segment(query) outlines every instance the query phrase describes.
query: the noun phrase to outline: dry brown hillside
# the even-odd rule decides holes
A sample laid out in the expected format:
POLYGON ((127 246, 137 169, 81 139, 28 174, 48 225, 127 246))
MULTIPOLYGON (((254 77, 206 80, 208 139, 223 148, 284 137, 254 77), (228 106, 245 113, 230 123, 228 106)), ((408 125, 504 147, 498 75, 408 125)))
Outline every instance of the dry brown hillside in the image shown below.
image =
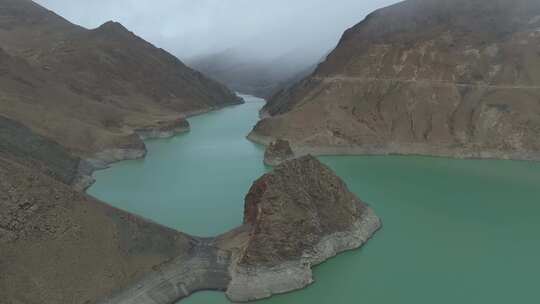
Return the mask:
POLYGON ((0 274, 0 297, 3 303, 93 303, 119 289, 130 286, 149 273, 175 258, 181 258, 189 253, 195 241, 190 237, 113 208, 72 189, 66 185, 34 170, 32 164, 0 151, 0 274))
POLYGON ((362 22, 346 31, 337 47, 312 75, 288 90, 273 97, 263 110, 264 116, 273 116, 261 121, 250 136, 254 140, 267 143, 274 138, 288 139, 298 150, 320 153, 386 154, 390 153, 442 155, 460 157, 485 157, 527 159, 540 159, 540 2, 535 0, 458 0, 454 1, 432 0, 408 0, 372 13, 362 22))
POLYGON ((96 29, 88 30, 70 23, 64 19, 29 0, 0 0, 0 115, 21 122, 35 131, 58 142, 78 155, 87 156, 108 149, 140 147, 142 142, 133 134, 134 129, 158 126, 162 123, 178 122, 182 126, 183 116, 241 102, 237 96, 222 85, 185 66, 180 60, 136 36, 118 23, 108 22, 96 29))

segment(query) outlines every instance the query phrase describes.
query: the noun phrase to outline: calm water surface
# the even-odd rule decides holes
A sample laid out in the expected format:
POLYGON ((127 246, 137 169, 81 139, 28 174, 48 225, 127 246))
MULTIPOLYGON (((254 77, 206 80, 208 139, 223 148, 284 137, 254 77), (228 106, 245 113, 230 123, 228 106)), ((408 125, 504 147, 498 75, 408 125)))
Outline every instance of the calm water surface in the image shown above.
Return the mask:
MULTIPOLYGON (((307 289, 260 302, 264 304, 324 304, 367 303, 372 304, 539 303, 540 251, 540 164, 527 162, 462 160, 416 157, 393 157, 322 157, 321 160, 333 168, 359 197, 371 204, 384 223, 384 228, 362 249, 340 255, 315 269, 316 283, 307 289)), ((248 103, 190 119, 192 132, 170 139, 148 141, 149 154, 145 160, 118 163, 110 169, 96 173, 97 183, 90 189, 89 193, 120 208, 136 213, 165 225, 196 235, 209 236, 221 233, 240 224, 243 212, 243 198, 253 181, 269 169, 262 164, 263 150, 244 138, 257 120, 257 113, 263 101, 248 97, 248 103)), ((201 292, 185 300, 181 304, 222 304, 229 303, 221 293, 201 292)))

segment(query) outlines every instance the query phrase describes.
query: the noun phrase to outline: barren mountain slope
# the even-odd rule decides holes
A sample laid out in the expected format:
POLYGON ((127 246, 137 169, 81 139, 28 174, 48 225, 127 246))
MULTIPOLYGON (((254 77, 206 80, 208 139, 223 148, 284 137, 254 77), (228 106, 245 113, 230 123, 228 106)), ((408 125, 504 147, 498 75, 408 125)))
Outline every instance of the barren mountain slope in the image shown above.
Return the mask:
POLYGON ((109 22, 91 31, 72 24, 51 12, 28 0, 0 0, 0 61, 0 114, 21 122, 41 134, 51 138, 79 154, 86 155, 123 146, 140 146, 137 136, 133 136, 134 129, 159 126, 161 122, 179 122, 186 115, 241 102, 239 98, 222 85, 187 67, 175 57, 141 39, 117 23, 109 22))
POLYGON ((32 163, 22 165, 8 154, 0 152, 0 274, 0 297, 3 303, 92 303, 116 290, 129 286, 164 263, 187 254, 195 241, 187 236, 108 206, 32 169, 32 163))
POLYGON ((540 30, 540 2, 532 0, 497 0, 493 1, 473 0, 444 1, 440 0, 409 0, 372 13, 362 22, 347 31, 337 47, 312 75, 288 90, 274 97, 263 110, 263 114, 274 116, 260 121, 249 138, 267 144, 273 138, 286 138, 299 152, 378 154, 392 153, 442 155, 460 157, 485 157, 527 159, 540 159, 540 30))

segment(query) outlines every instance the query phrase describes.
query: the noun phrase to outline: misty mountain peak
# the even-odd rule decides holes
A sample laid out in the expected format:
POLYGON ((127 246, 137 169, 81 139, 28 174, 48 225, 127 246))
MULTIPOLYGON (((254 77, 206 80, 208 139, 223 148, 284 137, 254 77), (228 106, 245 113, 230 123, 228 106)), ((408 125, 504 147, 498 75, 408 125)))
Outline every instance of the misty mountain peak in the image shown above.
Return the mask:
POLYGON ((123 26, 121 23, 114 21, 111 20, 104 23, 102 25, 95 29, 95 31, 105 32, 108 33, 123 34, 130 33, 128 34, 133 34, 133 33, 123 26))

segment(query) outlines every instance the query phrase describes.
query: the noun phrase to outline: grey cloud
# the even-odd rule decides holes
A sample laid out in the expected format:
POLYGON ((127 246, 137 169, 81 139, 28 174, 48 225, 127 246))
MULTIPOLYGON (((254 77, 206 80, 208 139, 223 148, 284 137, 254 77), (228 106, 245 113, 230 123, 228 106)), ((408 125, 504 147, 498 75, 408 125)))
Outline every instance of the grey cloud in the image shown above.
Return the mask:
POLYGON ((158 46, 168 50, 182 59, 218 52, 231 48, 243 48, 247 56, 276 57, 301 49, 307 57, 320 56, 335 45, 345 29, 359 22, 372 10, 398 2, 394 0, 375 0, 371 1, 353 0, 211 0, 156 0, 152 1, 132 0, 35 0, 40 4, 58 13, 72 22, 88 28, 94 28, 109 20, 119 21, 140 36, 158 46))

